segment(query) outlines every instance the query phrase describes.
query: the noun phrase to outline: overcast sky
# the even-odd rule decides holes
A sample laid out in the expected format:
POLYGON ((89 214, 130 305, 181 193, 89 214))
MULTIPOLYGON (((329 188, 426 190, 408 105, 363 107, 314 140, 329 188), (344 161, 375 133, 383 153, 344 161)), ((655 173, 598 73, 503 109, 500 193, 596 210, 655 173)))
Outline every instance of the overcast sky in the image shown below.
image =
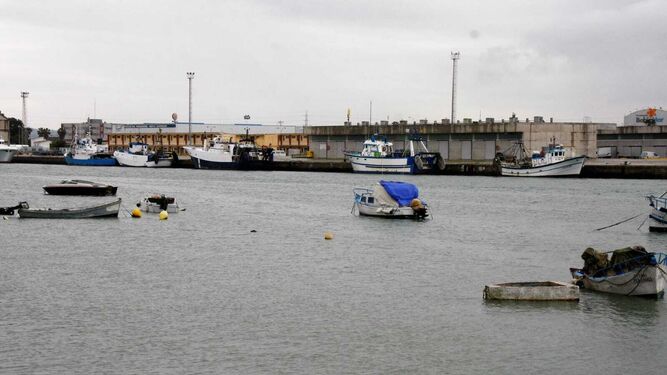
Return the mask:
POLYGON ((311 125, 342 124, 350 107, 353 123, 368 120, 372 100, 372 120, 439 120, 451 116, 452 51, 460 51, 456 118, 508 118, 514 111, 521 119, 539 115, 559 121, 582 121, 585 115, 597 122, 621 122, 626 113, 649 106, 667 106, 667 0, 626 1, 612 0, 448 1, 324 1, 320 0, 172 1, 73 1, 0 0, 3 15, 0 24, 0 110, 7 116, 21 118, 21 91, 28 91, 28 125, 57 128, 61 122, 78 122, 94 116, 109 122, 169 122, 174 111, 182 122, 188 119, 188 71, 196 72, 193 82, 193 122, 241 122, 245 113, 261 124, 303 124, 306 111, 311 125))

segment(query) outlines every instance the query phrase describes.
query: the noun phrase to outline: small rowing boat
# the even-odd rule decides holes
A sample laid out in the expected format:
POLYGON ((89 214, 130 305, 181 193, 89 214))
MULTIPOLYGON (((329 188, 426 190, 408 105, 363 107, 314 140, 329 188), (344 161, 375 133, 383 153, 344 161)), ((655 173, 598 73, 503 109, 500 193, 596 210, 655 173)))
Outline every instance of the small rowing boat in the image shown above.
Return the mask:
POLYGON ((19 208, 18 211, 19 218, 63 219, 74 219, 97 218, 117 217, 118 215, 121 203, 121 199, 116 200, 116 201, 100 205, 89 207, 57 209, 45 208, 41 209, 19 208))

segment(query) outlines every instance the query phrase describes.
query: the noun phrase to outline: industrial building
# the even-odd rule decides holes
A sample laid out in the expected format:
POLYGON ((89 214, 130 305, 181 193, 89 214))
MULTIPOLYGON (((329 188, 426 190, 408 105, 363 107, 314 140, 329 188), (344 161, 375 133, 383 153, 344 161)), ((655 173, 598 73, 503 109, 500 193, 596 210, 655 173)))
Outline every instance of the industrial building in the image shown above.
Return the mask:
POLYGON ((4 139, 8 144, 10 141, 10 136, 9 132, 10 130, 9 119, 7 118, 0 111, 0 138, 4 139))

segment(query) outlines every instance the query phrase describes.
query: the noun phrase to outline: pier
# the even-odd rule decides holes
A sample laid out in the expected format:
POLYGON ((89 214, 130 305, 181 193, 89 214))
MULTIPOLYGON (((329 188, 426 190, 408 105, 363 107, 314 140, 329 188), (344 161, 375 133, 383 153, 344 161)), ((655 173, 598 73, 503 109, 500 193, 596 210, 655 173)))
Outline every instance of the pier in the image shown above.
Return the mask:
MULTIPOLYGON (((611 178, 644 179, 667 179, 667 159, 587 159, 581 173, 580 178, 611 178)), ((352 173, 351 164, 343 159, 316 159, 304 158, 287 161, 273 161, 271 171, 324 172, 352 173)), ((436 174, 441 175, 494 176, 500 176, 497 166, 491 160, 448 160, 445 169, 436 174)), ((13 158, 12 163, 65 165, 63 156, 17 155, 13 158)), ((193 168, 192 164, 189 158, 181 158, 175 163, 174 168, 193 168)))

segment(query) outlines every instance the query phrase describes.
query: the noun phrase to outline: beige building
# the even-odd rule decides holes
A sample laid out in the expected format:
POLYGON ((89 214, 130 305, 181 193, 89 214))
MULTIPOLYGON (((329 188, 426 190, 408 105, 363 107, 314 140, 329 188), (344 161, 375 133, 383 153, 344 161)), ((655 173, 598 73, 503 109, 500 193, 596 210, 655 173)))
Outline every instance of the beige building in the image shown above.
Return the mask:
MULTIPOLYGON (((269 147, 285 150, 288 155, 301 153, 308 149, 308 137, 304 135, 301 127, 289 126, 267 126, 242 124, 218 125, 192 124, 192 145, 202 147, 205 139, 211 139, 219 135, 234 142, 246 137, 246 133, 260 147, 269 147)), ((188 131, 189 127, 187 123, 156 123, 134 124, 119 124, 109 123, 106 140, 111 151, 128 147, 130 142, 142 142, 147 144, 152 148, 162 147, 166 150, 185 155, 183 147, 188 145, 188 131)))
POLYGON ((0 114, 0 138, 4 139, 8 144, 10 141, 10 135, 9 133, 10 129, 8 117, 7 119, 1 111, 0 114))

